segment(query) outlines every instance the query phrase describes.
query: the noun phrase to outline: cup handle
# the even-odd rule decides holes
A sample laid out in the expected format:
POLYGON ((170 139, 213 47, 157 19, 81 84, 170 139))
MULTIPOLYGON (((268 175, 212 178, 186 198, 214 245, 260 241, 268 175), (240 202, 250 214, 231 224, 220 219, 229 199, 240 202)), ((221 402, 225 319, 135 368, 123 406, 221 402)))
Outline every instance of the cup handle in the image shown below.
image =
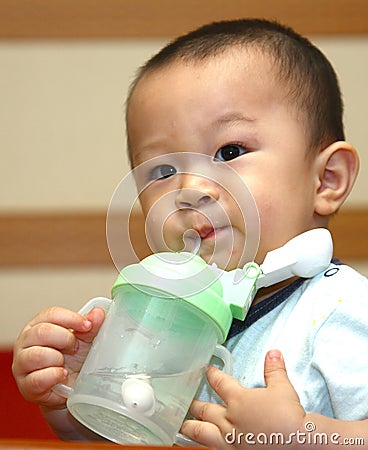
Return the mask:
POLYGON ((217 344, 214 351, 214 355, 223 361, 223 366, 222 370, 228 375, 232 375, 233 369, 233 359, 232 355, 229 350, 225 347, 219 344, 217 344))
MULTIPOLYGON (((106 312, 107 312, 113 300, 103 297, 97 297, 90 300, 79 310, 79 314, 84 315, 88 314, 93 308, 97 307, 101 308, 106 312)), ((73 388, 64 384, 60 383, 55 385, 52 389, 55 393, 65 398, 69 398, 73 392, 73 388)))
MULTIPOLYGON (((233 359, 232 355, 227 348, 217 343, 213 354, 217 357, 222 360, 223 364, 223 369, 222 367, 223 372, 228 373, 226 374, 232 375, 233 363, 233 359)), ((181 433, 176 433, 175 445, 185 447, 201 447, 206 448, 203 446, 197 442, 192 440, 181 433)))
POLYGON ((84 315, 88 314, 93 308, 98 307, 102 309, 106 312, 107 312, 110 307, 112 300, 105 297, 95 297, 87 302, 78 312, 79 314, 84 315))

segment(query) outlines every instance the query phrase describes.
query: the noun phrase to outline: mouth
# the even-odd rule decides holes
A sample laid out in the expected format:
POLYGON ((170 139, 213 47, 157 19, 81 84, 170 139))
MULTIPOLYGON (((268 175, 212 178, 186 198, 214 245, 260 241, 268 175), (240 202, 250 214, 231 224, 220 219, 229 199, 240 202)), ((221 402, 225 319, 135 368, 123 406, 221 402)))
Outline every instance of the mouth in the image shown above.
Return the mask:
POLYGON ((210 239, 210 238, 215 236, 215 229, 211 226, 204 226, 202 227, 201 227, 196 230, 202 240, 210 239))
POLYGON ((213 226, 209 225, 205 225, 194 229, 198 234, 200 237, 202 241, 213 239, 223 230, 227 227, 218 227, 214 228, 213 226))

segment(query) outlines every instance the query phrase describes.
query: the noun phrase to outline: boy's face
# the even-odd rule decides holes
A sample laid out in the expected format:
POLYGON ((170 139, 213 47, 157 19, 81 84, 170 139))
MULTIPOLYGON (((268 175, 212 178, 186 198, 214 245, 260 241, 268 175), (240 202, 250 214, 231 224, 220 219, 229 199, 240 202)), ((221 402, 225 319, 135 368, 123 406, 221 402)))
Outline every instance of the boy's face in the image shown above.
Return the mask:
POLYGON ((245 263, 242 257, 244 246, 249 246, 249 227, 246 208, 241 206, 244 192, 240 189, 229 193, 228 175, 210 177, 207 172, 201 177, 203 162, 208 160, 208 167, 230 166, 244 181, 255 201, 260 219, 260 242, 254 259, 261 264, 267 252, 279 247, 296 235, 322 224, 313 209, 318 180, 314 158, 307 156, 307 141, 304 121, 300 112, 293 108, 286 96, 286 90, 281 82, 277 80, 270 62, 257 52, 233 50, 204 62, 186 64, 178 62, 144 76, 135 88, 128 110, 128 129, 132 160, 135 168, 157 156, 146 175, 148 187, 141 192, 140 199, 144 213, 148 217, 155 208, 159 208, 165 198, 174 199, 175 207, 157 224, 154 219, 150 226, 160 227, 167 246, 174 251, 182 250, 184 231, 194 229, 201 238, 199 253, 207 262, 215 262, 221 267, 229 270, 245 263), (165 154, 172 154, 189 155, 185 162, 182 174, 165 154), (191 153, 199 153, 198 159, 191 153))

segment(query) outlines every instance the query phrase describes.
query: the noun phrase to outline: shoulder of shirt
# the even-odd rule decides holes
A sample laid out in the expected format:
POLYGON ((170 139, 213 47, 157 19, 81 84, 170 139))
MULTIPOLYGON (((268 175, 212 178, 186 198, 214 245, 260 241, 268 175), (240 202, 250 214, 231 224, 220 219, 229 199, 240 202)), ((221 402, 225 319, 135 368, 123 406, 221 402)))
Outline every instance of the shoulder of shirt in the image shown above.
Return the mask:
MULTIPOLYGON (((334 259, 326 269, 305 283, 305 288, 314 286, 313 285, 326 287, 330 292, 334 292, 338 289, 345 293, 348 292, 353 292, 357 295, 358 291, 357 286, 363 289, 362 293, 364 293, 364 288, 368 290, 368 279, 352 267, 342 263, 338 260, 334 259)), ((365 293, 368 302, 368 292, 365 293)))
POLYGON ((289 314, 291 309, 297 306, 298 310, 303 311, 308 315, 315 314, 324 321, 338 308, 343 310, 352 306, 356 310, 363 306, 368 310, 368 279, 352 268, 342 263, 334 258, 326 269, 310 279, 298 279, 268 298, 263 300, 250 308, 245 321, 233 320, 232 326, 229 334, 228 339, 240 333, 256 323, 273 320, 275 316, 289 314))
POLYGON ((302 293, 297 301, 300 307, 303 306, 316 314, 317 310, 322 323, 331 315, 340 315, 348 317, 356 316, 361 310, 368 317, 368 279, 350 266, 336 262, 332 262, 327 269, 322 272, 311 279, 306 281, 302 287, 302 293))
POLYGON ((353 268, 344 264, 332 262, 328 268, 322 273, 318 275, 305 284, 309 284, 309 289, 306 289, 305 294, 301 296, 298 302, 305 314, 310 317, 309 323, 311 331, 311 342, 315 345, 315 340, 321 338, 323 342, 328 334, 335 335, 335 333, 362 336, 366 339, 368 327, 368 279, 353 268))

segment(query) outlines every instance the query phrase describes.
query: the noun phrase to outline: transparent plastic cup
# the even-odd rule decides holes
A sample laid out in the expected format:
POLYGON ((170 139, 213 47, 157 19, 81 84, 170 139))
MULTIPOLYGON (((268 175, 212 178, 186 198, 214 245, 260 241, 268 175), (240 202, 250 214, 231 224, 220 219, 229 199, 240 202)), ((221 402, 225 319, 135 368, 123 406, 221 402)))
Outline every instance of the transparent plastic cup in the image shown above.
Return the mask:
POLYGON ((180 434, 179 430, 202 379, 207 366, 213 354, 221 359, 226 372, 231 373, 231 355, 226 348, 218 344, 222 338, 217 324, 209 316, 192 304, 180 298, 172 298, 155 288, 141 290, 129 283, 115 289, 113 300, 98 298, 90 300, 80 311, 83 315, 95 307, 102 307, 106 312, 106 318, 91 348, 74 386, 57 385, 54 390, 67 398, 67 406, 71 414, 80 422, 98 434, 116 443, 125 444, 169 446, 175 443, 182 445, 197 445, 180 434))

